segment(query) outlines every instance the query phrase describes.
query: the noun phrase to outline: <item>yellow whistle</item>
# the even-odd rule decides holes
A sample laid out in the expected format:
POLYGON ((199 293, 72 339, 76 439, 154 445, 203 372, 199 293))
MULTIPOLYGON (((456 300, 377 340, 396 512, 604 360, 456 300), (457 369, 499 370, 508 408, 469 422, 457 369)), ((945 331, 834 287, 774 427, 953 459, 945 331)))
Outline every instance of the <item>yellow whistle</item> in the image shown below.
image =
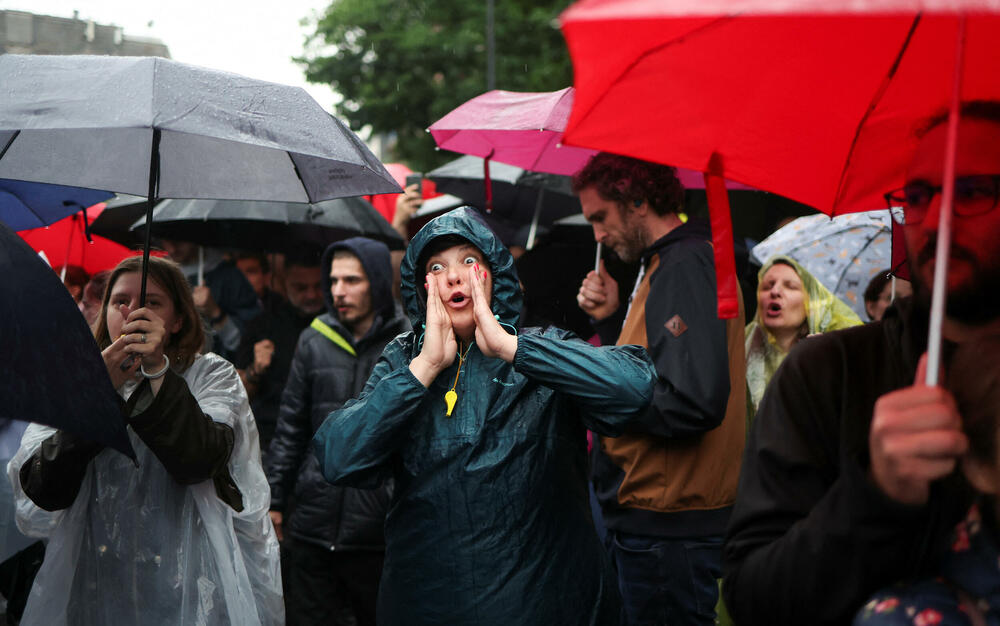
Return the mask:
POLYGON ((449 417, 451 416, 455 405, 457 401, 457 392, 453 389, 446 392, 445 396, 445 400, 447 408, 446 412, 446 416, 449 417))

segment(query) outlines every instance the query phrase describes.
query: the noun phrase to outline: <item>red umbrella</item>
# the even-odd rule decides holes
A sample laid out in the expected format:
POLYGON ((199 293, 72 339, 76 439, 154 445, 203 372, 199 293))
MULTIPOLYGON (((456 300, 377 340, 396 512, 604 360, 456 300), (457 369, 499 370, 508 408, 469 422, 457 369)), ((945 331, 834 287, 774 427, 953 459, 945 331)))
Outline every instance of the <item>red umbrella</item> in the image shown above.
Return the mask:
MULTIPOLYGON (((22 231, 18 233, 36 252, 44 252, 52 267, 58 271, 65 265, 76 265, 81 267, 90 275, 103 270, 112 268, 125 258, 138 252, 103 237, 92 235, 89 242, 86 235, 82 210, 49 226, 22 231)), ((92 221, 104 210, 104 203, 100 203, 86 209, 87 221, 92 221)))
MULTIPOLYGON (((1000 20, 994 0, 884 0, 876 3, 853 0, 682 0, 666 3, 655 0, 583 0, 562 14, 562 25, 574 63, 577 99, 566 133, 567 143, 715 173, 803 202, 830 214, 867 210, 885 205, 881 193, 900 186, 916 142, 914 132, 919 122, 964 100, 999 100, 1000 20), (956 48, 965 60, 956 63, 956 48)), ((936 309, 943 311, 943 289, 935 286, 936 309)), ((717 193, 712 220, 724 220, 717 193)), ((931 363, 935 362, 935 339, 931 337, 931 363)), ((936 264, 943 284, 945 263, 936 264)), ((717 253, 723 239, 715 234, 717 253)))

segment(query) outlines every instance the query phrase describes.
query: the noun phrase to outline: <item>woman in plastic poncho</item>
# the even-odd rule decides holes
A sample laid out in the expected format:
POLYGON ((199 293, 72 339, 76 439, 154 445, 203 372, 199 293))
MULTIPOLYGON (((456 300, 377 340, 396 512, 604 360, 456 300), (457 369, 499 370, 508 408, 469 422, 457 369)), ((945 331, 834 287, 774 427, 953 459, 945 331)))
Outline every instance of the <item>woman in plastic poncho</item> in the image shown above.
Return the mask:
POLYGON ((643 348, 632 346, 596 348, 559 329, 515 329, 522 300, 512 257, 473 209, 461 208, 430 221, 412 240, 402 264, 402 294, 415 331, 401 335, 386 347, 359 399, 330 414, 314 438, 316 453, 326 478, 339 485, 370 486, 386 476, 395 477, 395 491, 386 523, 386 559, 380 588, 377 617, 380 624, 518 625, 619 624, 620 603, 613 574, 590 517, 587 486, 586 428, 614 437, 645 409, 651 396, 654 370, 643 348))
POLYGON ((854 326, 862 323, 855 313, 793 259, 785 256, 775 256, 766 263, 758 273, 757 310, 755 318, 746 328, 747 381, 753 410, 756 411, 768 383, 789 351, 799 340, 810 335, 854 326))
POLYGON ((146 307, 139 308, 141 258, 132 257, 119 264, 110 277, 94 332, 111 379, 122 397, 122 411, 139 464, 116 452, 66 432, 35 424, 29 427, 7 471, 17 499, 18 526, 27 534, 50 538, 45 559, 29 598, 22 623, 51 625, 170 624, 283 624, 278 548, 267 514, 270 493, 261 466, 257 432, 240 379, 232 364, 213 354, 198 354, 206 339, 186 281, 175 262, 150 257, 146 307))

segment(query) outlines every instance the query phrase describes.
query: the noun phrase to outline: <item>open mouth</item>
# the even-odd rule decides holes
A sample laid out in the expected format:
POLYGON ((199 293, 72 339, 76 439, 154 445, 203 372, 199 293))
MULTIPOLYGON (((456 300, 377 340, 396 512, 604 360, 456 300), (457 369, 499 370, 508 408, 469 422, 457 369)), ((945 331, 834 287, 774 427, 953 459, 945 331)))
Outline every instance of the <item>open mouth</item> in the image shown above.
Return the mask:
POLYGON ((454 293, 448 302, 450 307, 457 309, 466 306, 471 301, 469 297, 464 294, 460 293, 454 293))

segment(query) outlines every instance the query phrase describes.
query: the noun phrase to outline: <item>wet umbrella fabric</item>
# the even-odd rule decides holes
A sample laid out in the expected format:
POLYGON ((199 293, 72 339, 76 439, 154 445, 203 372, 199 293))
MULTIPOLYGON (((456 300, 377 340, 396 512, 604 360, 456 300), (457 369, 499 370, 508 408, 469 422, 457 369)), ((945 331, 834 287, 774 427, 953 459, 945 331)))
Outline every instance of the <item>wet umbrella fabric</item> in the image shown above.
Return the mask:
MULTIPOLYGON (((323 249, 334 241, 360 235, 383 241, 392 249, 402 249, 406 246, 400 236, 370 203, 360 198, 345 198, 325 201, 314 204, 213 200, 164 200, 153 211, 153 231, 157 237, 187 241, 206 246, 226 247, 254 250, 291 252, 306 247, 323 249)), ((143 216, 133 226, 133 231, 144 231, 146 222, 143 216)))
POLYGON ((324 111, 304 90, 159 58, 20 55, 0 55, 0 177, 101 189, 147 196, 154 131, 159 131, 158 198, 214 198, 308 202, 369 193, 388 193, 400 190, 380 162, 348 128, 324 111))
POLYGON ((142 248, 144 241, 142 234, 131 230, 132 225, 146 214, 146 198, 124 194, 118 194, 104 203, 104 209, 90 224, 90 232, 130 248, 142 248))
POLYGON ((11 230, 18 231, 37 228, 50 225, 84 208, 106 200, 114 194, 99 190, 18 180, 0 179, 0 221, 7 225, 11 230))
POLYGON ((915 131, 928 117, 947 110, 953 85, 957 14, 968 12, 961 100, 1000 100, 1000 81, 996 80, 997 40, 1000 35, 1000 15, 993 0, 890 0, 869 3, 850 0, 742 0, 738 3, 725 0, 584 0, 573 5, 560 18, 574 64, 576 89, 574 108, 565 133, 565 142, 706 172, 713 153, 720 155, 726 177, 801 202, 828 214, 865 211, 884 206, 883 192, 900 187, 916 143, 915 131))
POLYGON ((17 419, 37 422, 68 431, 86 439, 107 445, 135 459, 121 413, 118 396, 113 388, 96 343, 79 310, 56 275, 25 242, 4 225, 0 224, 0 273, 4 278, 0 283, 0 341, 7 369, 0 382, 0 419, 17 419))
MULTIPOLYGON (((0 55, 0 177, 102 189, 147 196, 147 219, 158 198, 215 198, 304 202, 401 190, 386 170, 355 134, 323 110, 304 90, 157 58, 125 57, 16 55, 0 55)), ((146 233, 140 302, 145 302, 149 231, 146 233)))
POLYGON ((855 312, 862 319, 866 319, 864 290, 873 276, 891 266, 891 219, 886 210, 880 210, 839 216, 832 219, 820 214, 801 217, 784 226, 753 248, 752 254, 761 266, 776 255, 785 255, 794 259, 855 312))

